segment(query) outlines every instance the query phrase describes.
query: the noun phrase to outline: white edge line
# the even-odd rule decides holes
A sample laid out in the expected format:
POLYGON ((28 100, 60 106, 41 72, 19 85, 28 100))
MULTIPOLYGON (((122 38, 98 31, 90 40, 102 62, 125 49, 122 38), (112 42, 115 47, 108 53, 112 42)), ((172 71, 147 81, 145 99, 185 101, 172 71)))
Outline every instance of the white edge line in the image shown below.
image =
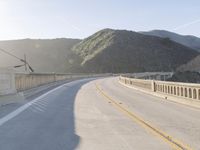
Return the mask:
POLYGON ((71 82, 64 84, 49 91, 38 97, 34 99, 30 102, 29 102, 18 108, 12 112, 8 114, 2 118, 0 120, 0 126, 1 126, 7 122, 8 121, 15 117, 24 111, 28 108, 34 103, 43 98, 49 94, 61 88, 70 83, 73 83, 71 82))

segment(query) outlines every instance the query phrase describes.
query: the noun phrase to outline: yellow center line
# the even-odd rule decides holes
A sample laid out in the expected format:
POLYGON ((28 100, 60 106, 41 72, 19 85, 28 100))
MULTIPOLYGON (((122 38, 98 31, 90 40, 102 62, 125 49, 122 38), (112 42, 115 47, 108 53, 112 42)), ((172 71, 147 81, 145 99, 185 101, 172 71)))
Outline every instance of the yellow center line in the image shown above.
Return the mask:
POLYGON ((131 111, 130 111, 116 102, 118 101, 112 98, 101 89, 97 83, 96 84, 96 89, 101 93, 99 94, 103 95, 106 99, 107 100, 112 103, 112 105, 122 112, 127 116, 136 122, 140 125, 142 126, 153 134, 160 138, 169 144, 173 148, 171 149, 178 150, 193 150, 187 145, 182 143, 176 139, 171 136, 170 136, 166 133, 155 127, 151 124, 146 121, 131 111))

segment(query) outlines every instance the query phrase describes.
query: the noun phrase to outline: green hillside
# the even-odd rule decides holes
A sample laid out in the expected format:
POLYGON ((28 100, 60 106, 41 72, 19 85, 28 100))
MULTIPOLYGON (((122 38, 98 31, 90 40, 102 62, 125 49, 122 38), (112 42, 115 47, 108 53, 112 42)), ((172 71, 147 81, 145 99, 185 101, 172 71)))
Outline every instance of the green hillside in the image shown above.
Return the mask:
MULTIPOLYGON (((145 35, 137 32, 122 30, 104 29, 94 34, 83 40, 61 38, 63 39, 39 40, 26 39, 22 40, 0 41, 0 47, 22 58, 25 53, 27 55, 27 59, 36 72, 54 72, 71 73, 75 72, 82 73, 80 72, 99 73, 116 73, 156 71, 175 71, 180 66, 188 62, 197 56, 199 52, 170 40, 169 38, 162 38, 154 36, 145 35)), ((0 52, 0 67, 5 67, 19 65, 21 62, 12 57, 0 52)))
POLYGON ((171 71, 176 70, 177 67, 187 62, 199 54, 194 50, 177 43, 165 38, 161 38, 153 36, 149 36, 135 32, 123 30, 104 29, 85 39, 73 47, 73 51, 80 57, 81 62, 80 64, 82 69, 86 72, 99 72, 97 73, 110 72, 116 73, 123 72, 134 72, 157 71, 171 71))

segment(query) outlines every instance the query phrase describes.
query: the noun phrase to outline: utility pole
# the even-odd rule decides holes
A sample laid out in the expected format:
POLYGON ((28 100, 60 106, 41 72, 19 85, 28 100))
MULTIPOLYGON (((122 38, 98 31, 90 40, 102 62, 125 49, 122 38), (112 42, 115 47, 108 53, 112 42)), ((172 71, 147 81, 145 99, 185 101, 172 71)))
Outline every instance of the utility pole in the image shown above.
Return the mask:
POLYGON ((26 58, 26 54, 24 54, 24 60, 25 72, 27 72, 27 63, 26 58))
POLYGON ((0 47, 0 51, 1 51, 7 54, 8 55, 13 57, 21 61, 22 63, 23 61, 23 65, 18 65, 13 67, 16 68, 25 66, 23 67, 25 67, 25 71, 26 73, 29 69, 30 72, 34 72, 34 70, 29 64, 26 59, 26 54, 24 54, 24 59, 22 59, 17 56, 16 56, 9 52, 1 48, 0 47))

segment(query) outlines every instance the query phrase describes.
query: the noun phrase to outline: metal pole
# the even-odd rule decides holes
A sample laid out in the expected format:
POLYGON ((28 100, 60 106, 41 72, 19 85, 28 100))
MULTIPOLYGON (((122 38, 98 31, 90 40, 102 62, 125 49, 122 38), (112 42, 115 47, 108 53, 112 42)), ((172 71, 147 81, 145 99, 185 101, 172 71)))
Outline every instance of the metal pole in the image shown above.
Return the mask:
POLYGON ((24 54, 24 61, 25 65, 24 63, 25 68, 25 72, 27 72, 27 63, 26 58, 26 54, 24 54))

